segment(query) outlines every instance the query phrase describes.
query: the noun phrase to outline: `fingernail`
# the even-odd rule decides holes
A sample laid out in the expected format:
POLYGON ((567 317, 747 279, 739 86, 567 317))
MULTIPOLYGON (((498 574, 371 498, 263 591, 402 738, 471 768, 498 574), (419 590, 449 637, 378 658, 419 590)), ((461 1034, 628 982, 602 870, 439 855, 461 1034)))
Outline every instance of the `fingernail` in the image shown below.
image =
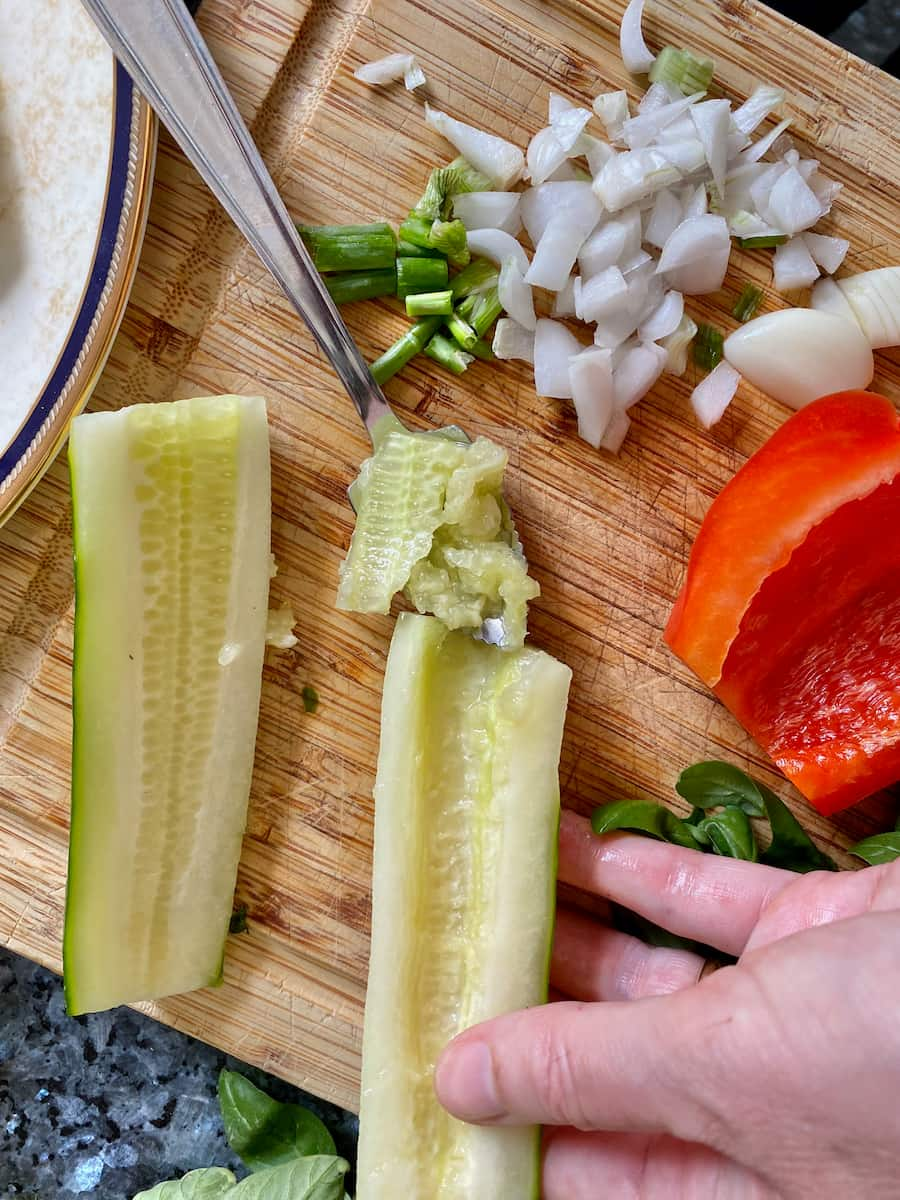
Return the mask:
POLYGON ((436 1068, 435 1085, 439 1100, 451 1113, 464 1120, 477 1122, 497 1119, 505 1114, 498 1094, 493 1061, 489 1047, 482 1041, 466 1040, 447 1048, 436 1068))

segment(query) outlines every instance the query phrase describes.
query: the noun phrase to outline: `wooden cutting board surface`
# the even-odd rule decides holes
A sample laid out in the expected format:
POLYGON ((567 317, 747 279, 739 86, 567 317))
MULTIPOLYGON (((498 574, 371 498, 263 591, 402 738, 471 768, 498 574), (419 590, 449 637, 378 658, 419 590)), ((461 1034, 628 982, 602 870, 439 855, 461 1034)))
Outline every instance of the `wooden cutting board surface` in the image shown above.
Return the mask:
MULTIPOLYGON (((293 651, 267 654, 253 791, 236 896, 248 905, 250 932, 229 938, 223 987, 144 1006, 154 1016, 350 1108, 356 1107, 370 908, 370 867, 380 688, 392 621, 335 611, 337 569, 352 530, 345 490, 368 448, 354 412, 305 330, 167 136, 162 136, 148 233, 131 305, 92 405, 105 408, 219 392, 260 393, 270 400, 274 488, 275 601, 293 605, 301 644, 293 651), (321 696, 319 712, 305 714, 300 691, 310 683, 321 696)), ((700 758, 723 757, 749 767, 791 800, 804 822, 832 850, 889 825, 891 802, 877 797, 831 823, 818 818, 770 771, 757 747, 665 647, 660 636, 695 532, 713 496, 788 413, 747 385, 711 434, 698 428, 686 403, 696 376, 665 379, 636 411, 633 431, 619 459, 578 442, 570 404, 535 397, 527 367, 477 363, 458 381, 423 359, 388 386, 389 398, 412 427, 429 428, 457 422, 510 448, 509 495, 543 597, 532 606, 532 641, 572 665, 574 680, 562 762, 563 803, 584 811, 613 797, 638 796, 671 802, 678 770, 700 758)), ((449 148, 422 124, 423 93, 366 88, 351 77, 354 66, 392 51, 414 50, 426 70, 431 102, 522 144, 544 123, 550 89, 580 101, 621 85, 639 94, 620 66, 616 38, 624 0, 471 0, 455 7, 412 0, 203 0, 200 23, 292 213, 309 223, 401 219, 449 148)), ((59 970, 68 824, 72 627, 71 521, 66 463, 60 461, 0 533, 0 942, 59 970)), ((851 238, 851 270, 900 262, 900 155, 897 82, 748 0, 649 0, 645 31, 652 46, 675 42, 713 55, 728 95, 744 97, 757 79, 784 85, 803 151, 846 185, 827 228, 851 238)), ((377 301, 344 310, 364 354, 371 359, 405 328, 395 304, 377 301)), ((692 305, 693 314, 731 328, 728 310, 745 278, 770 287, 770 256, 736 253, 724 293, 692 305)), ((879 352, 876 387, 900 398, 900 354, 879 352)))

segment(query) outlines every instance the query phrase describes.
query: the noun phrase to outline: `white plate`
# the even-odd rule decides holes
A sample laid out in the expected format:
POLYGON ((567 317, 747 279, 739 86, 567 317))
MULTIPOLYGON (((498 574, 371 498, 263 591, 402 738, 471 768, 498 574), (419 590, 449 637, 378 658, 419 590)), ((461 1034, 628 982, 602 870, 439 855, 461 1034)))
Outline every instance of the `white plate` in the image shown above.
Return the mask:
POLYGON ((61 446, 71 420, 86 403, 109 352, 130 292, 146 219, 155 148, 156 122, 78 0, 0 0, 0 403, 0 520, 4 519, 25 496, 61 446))

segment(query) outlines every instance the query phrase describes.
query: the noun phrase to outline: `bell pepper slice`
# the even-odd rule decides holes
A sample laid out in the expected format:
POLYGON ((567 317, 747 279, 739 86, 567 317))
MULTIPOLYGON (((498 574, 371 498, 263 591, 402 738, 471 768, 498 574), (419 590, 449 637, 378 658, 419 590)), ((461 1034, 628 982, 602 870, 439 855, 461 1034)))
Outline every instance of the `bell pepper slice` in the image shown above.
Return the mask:
POLYGON ((820 399, 792 416, 734 477, 711 507, 693 547, 686 580, 667 625, 665 637, 672 650, 717 694, 805 796, 824 814, 845 807, 900 777, 900 420, 890 400, 869 393, 849 392, 820 399))

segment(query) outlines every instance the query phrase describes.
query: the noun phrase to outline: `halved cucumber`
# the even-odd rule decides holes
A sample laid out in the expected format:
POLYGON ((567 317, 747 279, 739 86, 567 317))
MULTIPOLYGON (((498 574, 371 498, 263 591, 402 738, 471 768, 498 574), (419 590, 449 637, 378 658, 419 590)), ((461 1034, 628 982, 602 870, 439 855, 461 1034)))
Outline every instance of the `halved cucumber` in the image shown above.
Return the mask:
POLYGON ((270 464, 265 402, 258 399, 224 395, 80 416, 73 424, 69 446, 74 514, 76 602, 73 692, 74 728, 71 831, 64 945, 64 973, 68 1010, 75 1014, 181 992, 219 982, 249 792, 260 695, 270 569, 270 464))
POLYGON ((440 1051, 455 1034, 481 1020, 545 1000, 553 920, 558 816, 558 760, 571 671, 537 650, 503 651, 446 628, 433 618, 404 613, 397 621, 386 670, 377 783, 371 957, 364 1032, 357 1200, 528 1200, 539 1193, 537 1129, 477 1128, 454 1120, 437 1104, 432 1073, 440 1051))

